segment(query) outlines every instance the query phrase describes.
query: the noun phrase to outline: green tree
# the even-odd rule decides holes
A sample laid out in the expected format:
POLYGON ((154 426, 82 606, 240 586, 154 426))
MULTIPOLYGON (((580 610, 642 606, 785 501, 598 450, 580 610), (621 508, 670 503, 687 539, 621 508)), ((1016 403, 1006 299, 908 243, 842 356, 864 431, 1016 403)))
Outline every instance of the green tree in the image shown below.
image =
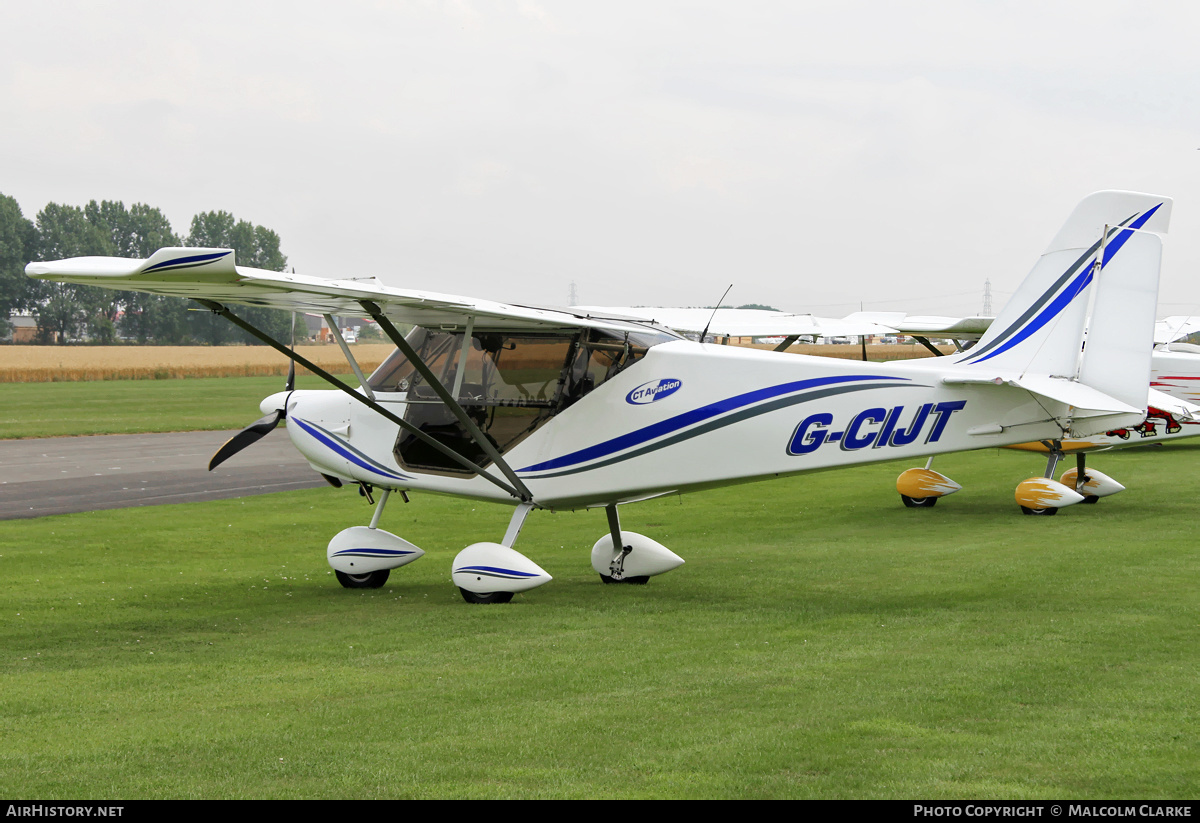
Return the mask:
MULTIPOLYGON (((118 307, 110 291, 92 287, 63 283, 46 283, 41 304, 37 310, 39 337, 47 343, 57 332, 59 342, 64 343, 80 338, 89 327, 102 340, 113 337, 118 307)), ((111 242, 102 229, 90 223, 82 208, 49 203, 37 216, 37 259, 51 260, 85 256, 108 256, 112 254, 111 242)))
MULTIPOLYGON (((83 210, 88 222, 105 235, 114 256, 138 259, 149 258, 157 249, 182 245, 180 239, 173 231, 169 221, 159 209, 137 203, 127 209, 121 201, 103 201, 99 203, 93 200, 83 210)), ((121 309, 119 328, 122 335, 144 343, 151 339, 161 343, 181 343, 187 338, 186 318, 189 302, 186 298, 167 297, 131 291, 116 295, 115 302, 121 309)))
MULTIPOLYGON (((259 342, 206 311, 188 310, 195 306, 187 299, 58 283, 40 283, 24 276, 22 267, 31 259, 53 260, 84 256, 113 256, 145 260, 161 247, 185 246, 235 249, 238 265, 280 271, 287 265, 277 233, 219 210, 195 215, 188 238, 181 240, 160 210, 141 203, 128 208, 120 201, 91 201, 83 208, 50 203, 38 214, 36 224, 24 219, 15 201, 0 195, 0 314, 7 319, 6 309, 29 307, 37 311, 40 339, 46 343, 56 335, 61 343, 87 336, 100 343, 115 341, 118 332, 141 342, 184 343, 199 341, 216 344, 232 341, 259 342)), ((239 311, 248 321, 279 339, 288 339, 291 313, 251 307, 239 311)))
POLYGON ((37 243, 37 230, 32 222, 24 217, 16 200, 10 196, 0 195, 0 337, 6 336, 10 331, 9 318, 12 312, 26 309, 35 303, 42 284, 27 277, 24 273, 24 267, 35 255, 37 243))
POLYGON ((274 271, 283 271, 287 264, 287 259, 280 250, 280 238, 276 232, 243 220, 237 220, 229 213, 222 210, 197 214, 193 218, 190 232, 185 242, 189 247, 232 248, 235 252, 237 265, 274 271))
MULTIPOLYGON (((194 215, 185 245, 190 247, 229 248, 234 250, 237 265, 274 271, 283 271, 288 263, 280 248, 280 238, 276 232, 243 220, 236 220, 231 213, 223 211, 211 211, 194 215)), ((227 322, 210 314, 193 312, 189 323, 197 338, 213 344, 234 340, 258 344, 258 340, 242 332, 227 322)), ((239 307, 236 312, 248 322, 278 340, 286 341, 290 338, 291 316, 287 311, 250 307, 239 307)))

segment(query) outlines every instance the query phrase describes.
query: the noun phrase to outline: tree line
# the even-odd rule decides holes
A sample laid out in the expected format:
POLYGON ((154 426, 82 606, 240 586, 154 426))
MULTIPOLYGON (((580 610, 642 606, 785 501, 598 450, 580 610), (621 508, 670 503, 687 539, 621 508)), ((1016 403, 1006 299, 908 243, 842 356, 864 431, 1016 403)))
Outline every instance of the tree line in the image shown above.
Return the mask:
MULTIPOLYGON (((194 215, 187 237, 178 236, 161 210, 138 202, 127 208, 121 201, 92 201, 82 207, 49 203, 32 221, 24 216, 15 198, 0 194, 0 337, 8 337, 12 313, 27 313, 37 320, 37 343, 86 341, 105 344, 117 341, 174 345, 189 344, 258 343, 252 337, 188 299, 35 280, 23 274, 27 262, 87 256, 109 256, 145 259, 162 247, 181 246, 235 249, 237 265, 282 272, 288 264, 276 232, 218 210, 194 215)), ((291 331, 290 312, 252 307, 238 307, 238 314, 276 339, 287 341, 291 331)))

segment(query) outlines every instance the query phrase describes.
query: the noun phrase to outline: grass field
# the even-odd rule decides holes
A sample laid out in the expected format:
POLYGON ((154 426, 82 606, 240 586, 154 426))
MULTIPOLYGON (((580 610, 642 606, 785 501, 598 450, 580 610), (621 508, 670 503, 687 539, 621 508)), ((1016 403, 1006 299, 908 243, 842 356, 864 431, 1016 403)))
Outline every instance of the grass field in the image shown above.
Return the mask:
MULTIPOLYGON (((0 439, 104 434, 239 429, 260 417, 259 402, 265 397, 283 389, 285 380, 282 376, 184 379, 155 381, 132 380, 87 382, 29 383, 0 383, 0 439)), ((298 375, 297 388, 328 388, 327 384, 318 377, 298 375)), ((341 377, 351 386, 358 385, 352 374, 341 377)))
POLYGON ((467 606, 449 582, 449 562, 460 547, 503 534, 508 509, 424 495, 390 506, 382 525, 430 551, 376 592, 341 590, 324 562, 324 544, 338 529, 366 522, 370 510, 353 492, 327 489, 207 503, 0 522, 0 795, 45 798, 570 797, 1193 798, 1200 794, 1200 586, 1194 519, 1200 450, 1178 445, 1095 456, 1093 464, 1130 486, 1125 494, 1048 518, 1021 517, 1011 497, 1016 482, 1041 470, 1030 455, 991 451, 940 457, 936 467, 966 487, 931 510, 904 510, 893 491, 900 464, 883 464, 642 503, 623 509, 625 526, 657 538, 687 559, 687 565, 642 587, 602 586, 588 565, 589 546, 606 530, 603 513, 533 513, 517 545, 556 580, 503 606, 467 606))

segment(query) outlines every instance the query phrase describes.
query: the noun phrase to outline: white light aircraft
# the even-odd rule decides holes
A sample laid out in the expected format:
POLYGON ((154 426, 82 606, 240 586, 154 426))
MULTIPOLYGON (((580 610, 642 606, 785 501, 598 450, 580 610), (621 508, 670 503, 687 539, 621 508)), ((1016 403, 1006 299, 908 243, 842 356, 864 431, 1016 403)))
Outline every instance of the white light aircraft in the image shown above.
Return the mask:
POLYGON ((259 439, 284 419, 295 447, 334 485, 353 483, 380 494, 370 525, 347 528, 330 541, 326 554, 343 586, 382 586, 390 571, 424 555, 420 547, 378 526, 390 493, 420 490, 509 504, 515 509, 503 539, 467 546, 453 560, 451 577, 469 603, 500 603, 551 580, 547 573, 513 547, 529 511, 604 507, 610 529, 592 546, 591 564, 605 582, 641 583, 684 562, 652 538, 620 528, 619 506, 653 497, 870 462, 1095 434, 1144 420, 1161 246, 1172 204, 1168 198, 1125 192, 1101 192, 1082 200, 981 342, 963 356, 878 364, 695 343, 645 321, 570 310, 537 308, 385 287, 373 281, 324 279, 237 267, 232 250, 163 248, 146 260, 87 258, 29 264, 26 273, 35 278, 191 297, 339 387, 334 391, 285 390, 262 401, 264 417, 231 439, 213 458, 214 464, 259 439), (235 304, 372 317, 398 348, 368 380, 341 341, 360 386, 347 386, 231 312, 235 304), (415 325, 405 337, 394 323, 415 325))

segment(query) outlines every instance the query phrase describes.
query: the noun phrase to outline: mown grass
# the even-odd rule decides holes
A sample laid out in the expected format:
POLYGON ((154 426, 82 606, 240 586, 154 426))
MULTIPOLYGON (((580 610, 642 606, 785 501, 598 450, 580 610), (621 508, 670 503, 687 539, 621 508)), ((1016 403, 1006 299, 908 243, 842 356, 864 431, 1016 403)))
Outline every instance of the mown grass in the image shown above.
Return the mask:
POLYGON ((342 590, 324 563, 324 542, 343 526, 366 522, 369 510, 353 492, 325 489, 211 503, 61 516, 0 525, 0 794, 40 798, 585 797, 1193 798, 1200 792, 1198 561, 1194 523, 1199 450, 1182 445, 1093 457, 1093 464, 1130 486, 1125 494, 1048 518, 1021 517, 1011 497, 1014 485, 1041 468, 1030 455, 990 451, 939 458, 937 468, 967 487, 932 510, 903 510, 891 485, 902 466, 888 463, 625 506, 624 525, 657 538, 687 558, 687 565, 642 587, 602 586, 587 563, 590 546, 606 529, 602 512, 534 513, 517 545, 556 580, 503 606, 467 606, 449 582, 449 561, 462 546, 502 535, 508 509, 425 495, 391 506, 382 524, 430 551, 376 592, 342 590))
MULTIPOLYGON (((285 378, 277 376, 178 379, 157 381, 130 380, 113 381, 41 383, 0 383, 0 439, 105 434, 239 429, 261 416, 258 406, 262 398, 284 389, 285 378)), ((318 377, 299 375, 296 384, 298 388, 328 388, 327 384, 318 377)), ((342 379, 351 386, 358 385, 353 375, 343 375, 342 379)))

